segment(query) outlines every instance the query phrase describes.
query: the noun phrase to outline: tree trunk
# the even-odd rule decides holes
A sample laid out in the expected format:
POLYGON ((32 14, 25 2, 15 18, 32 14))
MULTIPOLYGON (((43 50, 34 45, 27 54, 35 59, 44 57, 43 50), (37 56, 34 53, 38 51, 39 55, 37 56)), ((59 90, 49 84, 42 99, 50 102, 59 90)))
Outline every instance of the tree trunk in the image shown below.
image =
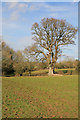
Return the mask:
POLYGON ((54 72, 55 66, 55 62, 54 64, 50 62, 49 65, 49 71, 48 75, 52 75, 55 74, 55 70, 54 72))
POLYGON ((22 76, 22 74, 19 75, 22 76))
POLYGON ((29 76, 31 76, 31 71, 29 71, 29 76))
POLYGON ((55 74, 55 71, 53 67, 53 74, 55 74))
POLYGON ((52 75, 55 74, 54 69, 51 67, 49 67, 49 71, 48 75, 52 75))

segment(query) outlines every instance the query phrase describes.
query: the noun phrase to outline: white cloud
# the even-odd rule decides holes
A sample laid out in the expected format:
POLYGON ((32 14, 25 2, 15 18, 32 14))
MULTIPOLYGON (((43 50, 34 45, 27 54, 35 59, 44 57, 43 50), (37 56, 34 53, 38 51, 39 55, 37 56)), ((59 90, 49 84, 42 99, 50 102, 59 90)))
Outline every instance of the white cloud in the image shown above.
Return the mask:
MULTIPOLYGON (((68 9, 67 7, 63 6, 64 7, 58 6, 59 7, 55 6, 52 6, 47 4, 47 2, 45 3, 40 3, 38 4, 34 3, 36 4, 32 3, 31 4, 29 8, 27 2, 25 3, 13 2, 9 2, 11 3, 6 3, 6 5, 7 5, 9 9, 15 8, 16 10, 20 10, 25 9, 25 11, 28 10, 38 10, 42 8, 45 8, 46 10, 53 11, 60 11, 68 9)), ((23 0, 25 1, 27 0, 23 0)), ((29 1, 30 1, 31 0, 29 0, 29 1)))
MULTIPOLYGON (((5 11, 6 13, 6 11, 10 12, 11 11, 9 18, 9 20, 13 21, 17 21, 20 16, 20 14, 26 12, 26 11, 28 8, 28 4, 27 3, 23 3, 13 2, 8 2, 10 3, 5 3, 5 6, 7 7, 3 7, 3 12, 5 11), (7 11, 7 9, 8 9, 8 10, 7 11)), ((5 13, 3 13, 3 14, 4 14, 5 13)))
POLYGON ((78 2, 80 0, 73 0, 73 2, 78 2))
POLYGON ((31 5, 29 9, 30 10, 36 10, 43 9, 43 8, 48 11, 52 12, 61 11, 65 11, 69 9, 68 7, 64 6, 63 7, 59 6, 52 6, 48 4, 47 5, 47 1, 46 3, 32 4, 31 5))
POLYGON ((8 7, 8 9, 13 9, 20 10, 21 8, 21 10, 28 7, 28 4, 24 3, 14 2, 9 2, 11 3, 6 3, 6 4, 8 7))
POLYGON ((54 11, 52 12, 59 11, 64 11, 62 10, 66 11, 68 8, 64 6, 63 7, 59 6, 52 6, 47 4, 46 3, 43 7, 50 11, 54 11))
POLYGON ((28 4, 26 3, 18 3, 17 7, 17 11, 18 13, 21 12, 26 12, 28 8, 28 4))
POLYGON ((9 9, 11 9, 15 7, 16 7, 17 3, 18 2, 15 2, 11 3, 13 2, 9 3, 9 9))
POLYGON ((5 9, 5 12, 7 8, 10 12, 11 9, 10 18, 8 19, 15 21, 17 21, 20 17, 22 20, 21 13, 22 13, 30 11, 37 11, 41 9, 43 9, 50 12, 53 12, 54 15, 54 12, 60 11, 64 11, 68 10, 68 7, 64 6, 63 7, 59 6, 53 6, 49 5, 46 3, 40 3, 38 4, 34 3, 36 4, 32 3, 31 2, 30 7, 27 2, 25 3, 23 3, 19 2, 21 3, 17 2, 9 2, 11 3, 6 3, 6 7, 2 8, 5 9))
POLYGON ((39 10, 40 9, 39 5, 38 7, 35 5, 31 5, 29 9, 29 10, 34 11, 35 10, 39 10))
POLYGON ((19 9, 20 8, 22 8, 26 7, 27 9, 28 5, 27 4, 22 3, 18 4, 19 9))

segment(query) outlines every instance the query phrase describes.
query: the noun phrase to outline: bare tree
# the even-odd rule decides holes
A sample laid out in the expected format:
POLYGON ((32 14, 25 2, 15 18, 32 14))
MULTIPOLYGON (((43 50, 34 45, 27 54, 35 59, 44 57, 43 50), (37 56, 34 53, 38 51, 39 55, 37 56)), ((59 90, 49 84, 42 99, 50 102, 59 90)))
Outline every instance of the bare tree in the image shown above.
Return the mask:
POLYGON ((29 47, 25 48, 23 52, 25 60, 25 64, 26 68, 25 66, 26 69, 25 70, 29 72, 29 76, 31 76, 31 72, 34 70, 34 66, 36 61, 36 57, 33 55, 32 54, 32 47, 28 46, 29 47))
POLYGON ((41 53, 44 57, 44 59, 46 59, 48 63, 49 69, 49 74, 51 74, 55 73, 54 70, 56 62, 59 56, 61 56, 62 50, 62 46, 69 45, 69 44, 73 44, 76 42, 72 39, 76 37, 75 36, 77 32, 77 28, 74 27, 70 24, 65 21, 67 20, 62 20, 51 18, 45 18, 41 20, 40 24, 36 23, 33 24, 32 27, 33 41, 34 39, 35 43, 32 47, 33 54, 34 53, 38 54, 36 55, 41 55, 41 53))

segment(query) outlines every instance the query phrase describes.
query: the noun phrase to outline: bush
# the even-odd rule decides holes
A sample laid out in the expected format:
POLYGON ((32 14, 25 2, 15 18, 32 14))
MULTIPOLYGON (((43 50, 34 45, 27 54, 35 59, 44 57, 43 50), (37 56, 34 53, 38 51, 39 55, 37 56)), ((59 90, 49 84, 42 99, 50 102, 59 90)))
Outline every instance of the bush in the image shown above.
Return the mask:
POLYGON ((32 76, 44 76, 48 74, 48 70, 46 68, 45 70, 41 69, 42 70, 34 71, 32 72, 32 76))
POLYGON ((61 70, 57 72, 59 73, 57 74, 63 74, 63 71, 61 70))
POLYGON ((72 70, 68 70, 66 74, 67 75, 72 75, 73 73, 73 71, 72 70))
POLYGON ((62 71, 64 74, 68 72, 68 70, 62 70, 62 71))
POLYGON ((71 76, 73 71, 71 69, 70 74, 71 76))
POLYGON ((28 72, 24 72, 23 75, 24 76, 29 76, 29 73, 28 72))

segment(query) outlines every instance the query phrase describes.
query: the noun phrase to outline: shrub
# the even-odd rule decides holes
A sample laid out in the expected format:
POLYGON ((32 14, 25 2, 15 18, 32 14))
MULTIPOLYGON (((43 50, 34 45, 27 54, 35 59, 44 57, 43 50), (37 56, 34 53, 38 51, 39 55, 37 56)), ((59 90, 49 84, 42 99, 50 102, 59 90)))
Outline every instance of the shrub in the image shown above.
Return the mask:
POLYGON ((63 74, 63 71, 61 70, 57 72, 59 73, 57 74, 63 74))
POLYGON ((72 75, 73 71, 72 70, 68 70, 66 74, 67 75, 72 75))
POLYGON ((23 75, 24 76, 29 76, 29 73, 28 72, 24 72, 23 75))
POLYGON ((44 70, 40 69, 42 70, 34 71, 33 71, 31 75, 34 76, 44 76, 48 74, 48 70, 46 69, 44 70))
POLYGON ((68 70, 62 70, 64 74, 68 72, 68 70))
POLYGON ((73 71, 71 69, 70 74, 71 76, 73 71))

